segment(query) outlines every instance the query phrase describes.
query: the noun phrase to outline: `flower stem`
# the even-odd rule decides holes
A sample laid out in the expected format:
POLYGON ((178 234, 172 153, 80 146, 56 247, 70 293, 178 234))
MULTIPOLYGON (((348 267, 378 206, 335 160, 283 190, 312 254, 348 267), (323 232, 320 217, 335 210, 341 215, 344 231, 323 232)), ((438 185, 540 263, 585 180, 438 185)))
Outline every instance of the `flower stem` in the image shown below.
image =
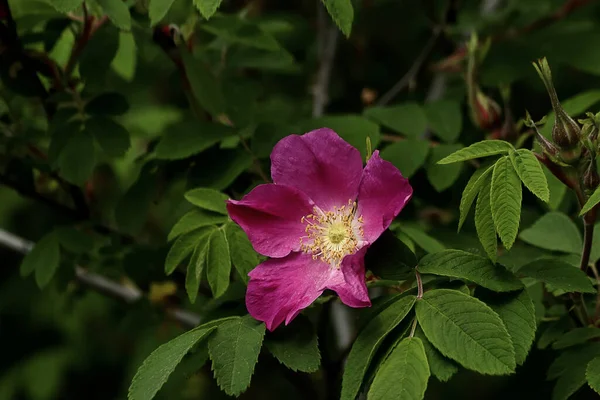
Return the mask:
POLYGON ((416 317, 415 317, 413 321, 410 333, 408 337, 411 338, 414 336, 416 329, 418 323, 416 317))
POLYGON ((589 264, 590 257, 593 239, 594 229, 594 224, 586 221, 584 223, 584 240, 581 260, 580 263, 580 269, 584 272, 586 272, 589 264))
POLYGON ((418 300, 422 299, 423 295, 423 286, 421 277, 419 272, 415 269, 415 274, 417 283, 418 291, 417 296, 417 300, 418 300))

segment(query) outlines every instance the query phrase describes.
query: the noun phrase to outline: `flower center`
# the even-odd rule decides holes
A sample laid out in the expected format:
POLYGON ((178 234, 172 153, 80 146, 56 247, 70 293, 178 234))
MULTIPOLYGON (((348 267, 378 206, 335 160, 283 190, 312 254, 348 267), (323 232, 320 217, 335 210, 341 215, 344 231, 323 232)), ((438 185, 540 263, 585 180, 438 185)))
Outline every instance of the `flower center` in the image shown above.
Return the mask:
POLYGON ((318 207, 313 207, 314 213, 301 218, 301 222, 306 224, 305 232, 306 236, 300 238, 301 250, 306 253, 312 255, 313 259, 320 259, 338 269, 341 262, 346 255, 352 254, 359 249, 364 234, 362 226, 363 221, 362 216, 356 217, 356 202, 349 200, 348 204, 340 207, 334 207, 332 211, 325 212, 318 207))

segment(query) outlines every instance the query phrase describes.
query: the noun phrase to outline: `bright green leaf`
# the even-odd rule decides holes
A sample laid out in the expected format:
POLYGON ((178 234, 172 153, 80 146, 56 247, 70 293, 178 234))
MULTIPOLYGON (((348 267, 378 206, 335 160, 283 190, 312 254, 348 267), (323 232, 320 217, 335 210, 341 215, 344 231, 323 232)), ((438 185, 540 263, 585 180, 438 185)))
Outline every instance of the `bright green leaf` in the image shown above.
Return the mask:
POLYGON ((173 4, 175 0, 150 0, 148 11, 149 11, 149 16, 151 21, 151 25, 154 26, 158 24, 165 16, 173 4))
POLYGON ((432 274, 456 278, 469 280, 489 289, 502 292, 518 290, 524 287, 521 282, 510 272, 500 265, 496 265, 487 258, 460 250, 455 250, 451 249, 440 252, 427 255, 420 260, 418 268, 419 272, 426 274, 432 274))
POLYGON ((517 273, 534 279, 541 282, 551 285, 553 288, 563 290, 567 292, 576 292, 593 293, 596 291, 585 274, 578 268, 570 264, 560 260, 554 259, 538 259, 520 268, 517 273))
POLYGON ((99 116, 87 119, 85 123, 85 129, 91 133, 104 152, 113 157, 120 157, 124 155, 131 146, 129 134, 127 130, 122 125, 111 119, 106 117, 99 116))
POLYGON ((208 344, 209 354, 212 361, 212 368, 219 387, 227 394, 231 396, 238 396, 249 386, 256 362, 261 349, 265 331, 265 325, 261 322, 254 320, 249 316, 228 321, 220 325, 215 334, 210 337, 208 344))
POLYGON ((442 139, 447 142, 452 143, 459 137, 462 129, 462 113, 459 102, 447 100, 441 100, 424 105, 425 111, 430 128, 433 132, 442 139))
POLYGON ((57 10, 57 11, 65 13, 73 11, 82 4, 84 0, 52 0, 48 2, 51 3, 49 4, 57 10))
POLYGON ((122 29, 127 30, 131 29, 131 17, 128 5, 121 0, 96 0, 102 8, 108 17, 118 28, 122 29))
POLYGON ((284 365, 294 371, 309 372, 315 372, 320 367, 320 355, 317 337, 311 324, 308 319, 299 317, 294 320, 292 324, 279 328, 265 340, 265 344, 268 350, 284 365))
POLYGON ((458 370, 457 364, 453 361, 443 356, 429 341, 420 327, 417 327, 414 335, 422 341, 427 358, 431 374, 436 377, 439 381, 444 382, 448 381, 458 370))
POLYGON ((550 198, 550 194, 547 180, 540 163, 532 152, 527 149, 520 149, 509 153, 511 161, 519 177, 525 186, 535 195, 544 202, 549 202, 550 198))
POLYGON ((523 241, 534 246, 553 251, 560 251, 569 253, 580 254, 582 247, 582 241, 580 231, 572 220, 565 214, 558 212, 550 212, 543 216, 530 227, 522 231, 518 237, 523 241))
POLYGON ((599 394, 600 394, 600 357, 597 357, 588 363, 586 370, 586 378, 589 386, 599 394))
POLYGON ((583 206, 581 210, 579 215, 583 215, 585 214, 593 208, 599 203, 600 203, 600 188, 597 188, 594 192, 589 198, 583 206))
POLYGON ((359 392, 368 367, 377 350, 387 335, 402 321, 412 308, 417 297, 411 295, 403 297, 391 304, 377 315, 371 319, 364 329, 360 332, 352 347, 347 359, 343 376, 341 395, 341 400, 354 400, 359 392))
POLYGON ((444 355, 456 361, 465 367, 484 374, 497 375, 511 374, 516 366, 514 349, 509 335, 501 319, 495 312, 482 302, 459 291, 446 289, 438 289, 425 292, 421 300, 417 302, 416 311, 418 320, 428 340, 444 355))
POLYGON ((497 259, 497 237, 492 214, 490 193, 491 191, 491 177, 488 175, 484 177, 484 182, 480 190, 477 198, 475 214, 475 225, 477 234, 481 244, 489 258, 495 263, 497 259))
POLYGON ((436 239, 429 235, 421 229, 414 226, 406 225, 402 224, 400 227, 401 231, 407 235, 410 238, 420 247, 424 250, 429 253, 433 253, 445 250, 445 246, 436 239))
POLYGON ((192 304, 195 302, 198 292, 200 283, 206 264, 206 257, 208 249, 210 231, 207 232, 198 242, 194 249, 188 265, 185 284, 187 294, 189 299, 192 304))
POLYGON ((552 346, 555 349, 561 349, 577 345, 585 342, 591 339, 600 337, 600 328, 594 327, 578 327, 580 328, 575 328, 567 332, 554 342, 552 346))
POLYGON ((346 37, 349 37, 351 32, 353 19, 354 17, 354 12, 351 0, 322 0, 322 1, 328 12, 339 28, 346 37))
POLYGON ((388 355, 387 357, 379 367, 369 390, 368 398, 372 400, 385 400, 393 398, 402 399, 423 399, 430 374, 428 362, 423 344, 420 339, 416 337, 403 339, 388 355))
POLYGON ((427 140, 413 139, 407 139, 391 144, 381 151, 381 157, 390 162, 399 169, 404 177, 409 178, 421 167, 423 166, 429 153, 430 144, 427 140))
POLYGON ((200 121, 188 121, 178 124, 169 129, 155 148, 156 158, 172 160, 186 158, 205 150, 224 139, 235 134, 235 130, 224 125, 200 121))
POLYGON ((213 189, 207 188, 196 188, 185 193, 186 200, 192 204, 204 209, 227 215, 226 202, 229 198, 227 195, 213 189))
POLYGON ((225 234, 222 229, 217 229, 212 232, 210 236, 210 242, 207 255, 207 277, 209 285, 215 298, 217 298, 224 294, 229 285, 229 281, 231 269, 231 261, 229 252, 229 248, 225 234))
POLYGON ((464 161, 472 159, 502 154, 507 154, 509 151, 514 149, 510 143, 500 140, 486 140, 475 143, 452 154, 439 161, 438 164, 447 164, 464 161))
POLYGON ((492 177, 491 196, 491 204, 493 220, 498 234, 507 250, 511 248, 517 236, 518 232, 521 213, 522 189, 520 179, 508 157, 505 156, 497 161, 495 165, 492 177))
POLYGON ((460 212, 458 227, 459 232, 465 221, 473 202, 477 196, 477 195, 486 181, 487 177, 493 172, 493 165, 486 168, 478 168, 469 180, 463 191, 459 208, 460 212))
POLYGON ((198 243, 208 239, 208 235, 212 236, 212 232, 216 230, 212 227, 203 227, 181 235, 172 245, 167 255, 165 263, 165 274, 170 275, 185 258, 190 255, 198 243))
POLYGON ((426 130, 427 126, 427 118, 422 107, 416 103, 411 102, 387 107, 375 107, 369 108, 364 111, 365 116, 386 127, 409 137, 416 138, 426 130))
POLYGON ((440 144, 440 145, 433 147, 430 155, 430 159, 427 168, 426 168, 428 180, 437 191, 441 192, 451 187, 458 178, 462 169, 462 164, 450 165, 438 165, 438 161, 449 154, 454 153, 459 149, 463 147, 461 144, 440 144))
POLYGON ((219 224, 226 222, 227 218, 221 215, 197 209, 194 209, 184 215, 172 228, 168 236, 168 241, 170 241, 181 235, 201 227, 219 224))
POLYGON ((232 262, 242 280, 247 284, 249 279, 248 273, 258 265, 259 259, 253 247, 244 231, 236 224, 232 223, 227 223, 225 226, 225 231, 226 235, 232 262))
POLYGON ((222 1, 223 0, 194 0, 195 5, 203 17, 208 20, 216 12, 222 1))

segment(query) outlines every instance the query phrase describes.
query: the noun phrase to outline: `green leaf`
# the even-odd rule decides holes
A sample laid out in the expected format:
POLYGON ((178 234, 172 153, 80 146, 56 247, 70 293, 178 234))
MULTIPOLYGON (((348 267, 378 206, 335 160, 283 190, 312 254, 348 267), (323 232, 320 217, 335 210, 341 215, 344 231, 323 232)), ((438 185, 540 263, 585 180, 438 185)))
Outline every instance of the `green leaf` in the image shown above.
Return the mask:
POLYGON ((45 287, 53 276, 58 268, 60 261, 60 250, 58 238, 53 232, 46 235, 36 243, 32 250, 24 257, 20 267, 20 272, 22 276, 26 276, 35 271, 36 282, 40 288, 45 287))
POLYGON ((173 243, 167 255, 165 263, 165 274, 170 275, 185 258, 190 255, 198 243, 208 239, 208 235, 211 235, 216 230, 212 227, 203 227, 182 235, 173 243))
POLYGON ((560 251, 569 253, 580 254, 583 245, 580 232, 574 222, 565 214, 558 212, 550 212, 543 216, 530 227, 522 231, 519 236, 522 241, 534 246, 553 251, 560 251))
POLYGON ((484 374, 497 375, 510 374, 516 367, 514 348, 507 330, 499 316, 484 303, 459 291, 446 289, 437 289, 425 292, 422 299, 417 302, 416 309, 417 318, 428 340, 444 355, 456 361, 465 367, 484 374))
POLYGON ((385 400, 392 398, 403 399, 423 399, 430 374, 429 367, 423 344, 420 339, 416 337, 403 339, 389 354, 380 366, 371 385, 368 394, 368 398, 372 400, 380 399, 385 400))
POLYGON ((595 290, 588 278, 580 269, 566 262, 556 259, 538 259, 522 267, 517 271, 518 273, 536 280, 550 285, 554 288, 568 292, 575 292, 594 293, 595 290))
POLYGON ((431 374, 437 378, 441 382, 446 382, 458 371, 458 367, 455 362, 443 356, 429 341, 420 327, 417 327, 414 335, 422 341, 427 358, 431 374))
POLYGON ((440 100, 425 105, 425 112, 431 130, 438 136, 445 141, 451 143, 455 142, 458 138, 462 129, 462 114, 459 102, 447 100, 440 100))
POLYGON ((120 157, 124 155, 131 146, 129 134, 127 130, 120 124, 109 118, 99 116, 87 119, 85 123, 85 127, 95 139, 104 152, 113 157, 120 157))
POLYGON ((548 203, 550 199, 550 193, 547 180, 540 163, 532 152, 527 149, 520 149, 509 153, 511 161, 519 177, 525 186, 535 195, 541 200, 548 203))
POLYGON ((194 205, 207 210, 227 215, 226 202, 229 198, 228 196, 216 190, 208 188, 196 188, 198 189, 193 189, 185 193, 185 197, 187 201, 194 205))
POLYGON ((587 366, 595 357, 600 356, 600 343, 591 343, 584 346, 579 346, 561 353, 550 366, 548 370, 547 377, 549 380, 558 378, 552 396, 552 400, 566 400, 587 382, 586 378, 587 366))
POLYGON ((224 125, 214 123, 199 121, 188 121, 184 123, 176 125, 169 129, 155 148, 156 157, 160 159, 174 160, 186 158, 203 151, 226 138, 232 136, 236 133, 233 129, 224 125))
POLYGON ((73 11, 82 4, 84 0, 52 0, 48 2, 51 3, 49 4, 57 10, 57 11, 65 13, 73 11))
POLYGON ((502 154, 506 154, 515 149, 510 143, 500 140, 485 140, 480 142, 475 143, 452 154, 439 161, 438 164, 447 164, 464 161, 472 159, 502 154))
POLYGON ((270 353, 284 365, 294 371, 309 372, 307 373, 318 371, 320 364, 320 355, 318 347, 318 340, 310 321, 306 318, 297 317, 290 325, 279 328, 265 340, 265 344, 270 353))
POLYGON ((97 0, 98 3, 102 8, 108 17, 118 28, 126 30, 131 30, 131 17, 128 5, 121 0, 97 0))
MULTIPOLYGON (((593 106, 600 101, 600 90, 595 89, 579 93, 561 102, 561 105, 568 115, 575 117, 589 110, 593 106)), ((541 133, 545 136, 549 138, 551 137, 551 132, 555 119, 555 115, 552 110, 547 116, 545 125, 540 128, 541 133)))
POLYGON ((567 332, 554 342, 552 346, 555 349, 562 349, 580 344, 592 339, 600 337, 600 328, 594 327, 582 327, 578 328, 575 328, 567 332))
POLYGON ((227 218, 219 214, 203 211, 205 210, 194 209, 184 215, 172 228, 168 236, 168 241, 170 241, 181 235, 201 227, 220 224, 226 222, 227 218))
POLYGON ((216 12, 222 1, 223 0, 194 0, 194 4, 197 8, 203 17, 208 20, 216 12))
POLYGON ((550 196, 549 195, 550 200, 548 206, 550 210, 557 210, 561 204, 567 192, 567 187, 557 178, 550 172, 546 166, 543 166, 543 171, 546 177, 548 184, 550 196))
POLYGON ((492 290, 501 292, 518 290, 523 288, 522 282, 502 266, 494 264, 487 258, 460 250, 446 250, 441 252, 427 255, 421 259, 418 268, 419 272, 426 274, 433 274, 468 280, 492 290))
POLYGON ((72 227, 63 226, 56 229, 55 232, 60 244, 69 251, 78 254, 86 253, 92 251, 94 245, 94 241, 91 236, 72 227))
POLYGON ((157 25, 165 16, 173 4, 175 0, 150 0, 149 6, 148 10, 151 23, 151 27, 157 25))
POLYGON ((542 333, 537 341, 537 349, 544 349, 557 340, 564 334, 564 332, 571 328, 571 319, 567 316, 563 316, 563 317, 555 321, 550 322, 542 333))
POLYGON ((187 78, 191 87, 192 92, 195 98, 199 103, 201 107, 215 117, 225 112, 226 106, 225 100, 220 83, 204 63, 200 60, 196 58, 187 50, 181 48, 180 52, 185 69, 187 78))
POLYGON ((187 332, 168 342, 162 345, 152 352, 139 368, 134 377, 130 386, 128 396, 128 400, 151 400, 165 383, 170 375, 186 354, 190 351, 193 346, 208 336, 216 327, 205 328, 203 325, 187 332))
POLYGON ((209 354, 212 361, 212 368, 219 387, 227 394, 233 396, 238 396, 250 385, 251 377, 261 349, 265 331, 265 327, 263 323, 246 316, 228 321, 220 325, 216 332, 209 340, 208 344, 209 354))
POLYGON ((229 252, 229 248, 225 234, 222 229, 217 229, 212 232, 210 236, 210 242, 207 255, 207 276, 209 285, 215 298, 217 298, 224 294, 229 285, 229 281, 231 269, 231 261, 229 252))
POLYGON ((189 299, 192 304, 195 303, 197 296, 201 279, 203 274, 206 263, 206 258, 209 242, 208 238, 210 234, 210 231, 208 231, 200 240, 195 247, 188 265, 185 284, 187 294, 189 299))
POLYGON ((85 108, 85 112, 91 115, 106 116, 119 116, 125 114, 129 109, 129 104, 126 98, 118 92, 106 92, 95 97, 86 104, 85 108))
POLYGON ((381 157, 390 162, 399 169, 404 177, 409 178, 414 175, 417 170, 423 166, 429 153, 430 145, 429 141, 418 139, 407 139, 391 144, 381 151, 381 157))
POLYGON ((232 262, 242 280, 247 284, 249 279, 248 273, 258 265, 259 259, 247 236, 239 226, 233 223, 227 223, 224 228, 226 235, 232 262))
POLYGON ((322 0, 322 1, 328 12, 337 25, 344 35, 348 38, 351 32, 353 19, 354 17, 354 12, 351 0, 322 0))
POLYGON ((450 165, 438 165, 438 161, 441 159, 463 147, 461 144, 441 144, 432 148, 427 168, 427 178, 432 185, 438 192, 442 192, 452 186, 458 178, 462 169, 462 164, 450 165))
POLYGON ((416 138, 426 130, 427 126, 427 118, 425 112, 421 106, 416 103, 409 102, 407 103, 386 107, 372 107, 365 110, 363 114, 367 117, 384 126, 408 137, 416 138))
POLYGON ((417 259, 414 253, 397 237, 391 231, 387 230, 370 246, 365 258, 365 264, 367 268, 380 278, 394 280, 404 280, 414 275, 414 268, 417 264, 417 259))
POLYGON ((97 30, 93 34, 79 57, 79 72, 82 78, 85 82, 85 90, 103 91, 106 88, 107 74, 110 70, 110 67, 118 51, 119 45, 119 31, 114 25, 108 24, 104 24, 97 30))
POLYGON ((68 181, 81 186, 92 174, 95 164, 95 151, 93 138, 89 132, 84 131, 80 131, 71 136, 60 153, 58 160, 58 167, 62 176, 68 181))
POLYGON ((494 167, 492 178, 492 183, 490 195, 493 220, 497 231, 506 249, 509 250, 512 246, 518 234, 521 210, 522 193, 521 182, 508 157, 505 156, 497 161, 494 167))
POLYGON ((581 216, 582 216, 588 212, 593 208, 599 203, 600 203, 600 188, 597 188, 594 192, 589 198, 583 206, 579 214, 581 216))
POLYGON ((337 133, 345 140, 353 146, 360 150, 363 160, 366 156, 366 138, 369 137, 373 148, 377 147, 380 141, 380 129, 378 125, 363 117, 349 114, 351 115, 344 115, 326 116, 302 121, 300 124, 301 131, 307 132, 314 129, 318 129, 323 127, 327 127, 333 130, 337 133))
POLYGON ((413 226, 409 226, 402 224, 400 227, 401 231, 407 235, 411 239, 420 247, 428 253, 433 253, 445 250, 445 246, 436 239, 429 235, 425 232, 418 228, 413 226))
POLYGON ((478 289, 477 292, 478 298, 485 302, 489 307, 497 313, 504 323, 511 338, 514 346, 516 361, 517 365, 522 365, 525 361, 534 340, 537 326, 535 308, 532 300, 527 290, 523 290, 519 292, 498 294, 490 291, 482 291, 478 289))
POLYGON ((125 193, 117 204, 115 211, 115 218, 120 229, 128 233, 133 234, 138 233, 142 228, 148 216, 148 210, 154 198, 156 190, 156 178, 152 171, 152 164, 146 164, 142 170, 138 179, 125 193))
POLYGON ((410 295, 401 298, 390 305, 369 321, 365 328, 361 331, 353 344, 347 359, 342 380, 341 400, 354 400, 359 392, 367 370, 371 361, 377 350, 385 338, 406 316, 412 308, 416 300, 415 296, 410 295))
POLYGON ((596 357, 591 361, 587 364, 586 373, 586 378, 589 385, 593 390, 600 394, 600 357, 596 357))
POLYGON ((475 226, 478 237, 487 255, 493 262, 497 262, 497 237, 492 214, 490 193, 491 191, 491 178, 487 175, 478 195, 476 204, 475 217, 475 226))
POLYGON ((493 165, 486 168, 478 168, 469 180, 463 191, 460 204, 460 215, 458 227, 459 232, 466 219, 473 202, 477 196, 477 195, 486 181, 487 177, 493 172, 493 165))

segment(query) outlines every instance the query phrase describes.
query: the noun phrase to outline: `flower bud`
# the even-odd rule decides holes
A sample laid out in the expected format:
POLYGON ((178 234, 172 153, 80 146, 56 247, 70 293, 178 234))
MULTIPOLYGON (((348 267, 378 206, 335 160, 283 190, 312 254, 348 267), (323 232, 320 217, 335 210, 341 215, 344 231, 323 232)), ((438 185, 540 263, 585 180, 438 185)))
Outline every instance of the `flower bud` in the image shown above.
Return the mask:
MULTIPOLYGON (((548 157, 551 160, 556 164, 563 164, 560 158, 560 151, 556 146, 540 133, 537 126, 537 123, 533 121, 528 111, 526 111, 526 115, 524 123, 528 127, 534 129, 536 139, 542 150, 548 157)), ((544 123, 545 119, 540 122, 540 123, 544 123)))
MULTIPOLYGON (((546 58, 541 58, 534 66, 538 74, 542 80, 546 88, 550 98, 555 115, 555 122, 552 131, 552 139, 557 146, 564 150, 573 150, 580 145, 581 129, 577 123, 568 115, 559 102, 557 94, 552 81, 551 71, 546 58)), ((575 150, 574 155, 578 152, 575 150)), ((575 159, 579 158, 578 154, 575 159)))
POLYGON ((475 92, 473 96, 470 96, 469 103, 472 119, 475 125, 485 130, 495 127, 500 121, 500 116, 502 112, 501 107, 492 99, 484 94, 479 88, 475 88, 475 92))

